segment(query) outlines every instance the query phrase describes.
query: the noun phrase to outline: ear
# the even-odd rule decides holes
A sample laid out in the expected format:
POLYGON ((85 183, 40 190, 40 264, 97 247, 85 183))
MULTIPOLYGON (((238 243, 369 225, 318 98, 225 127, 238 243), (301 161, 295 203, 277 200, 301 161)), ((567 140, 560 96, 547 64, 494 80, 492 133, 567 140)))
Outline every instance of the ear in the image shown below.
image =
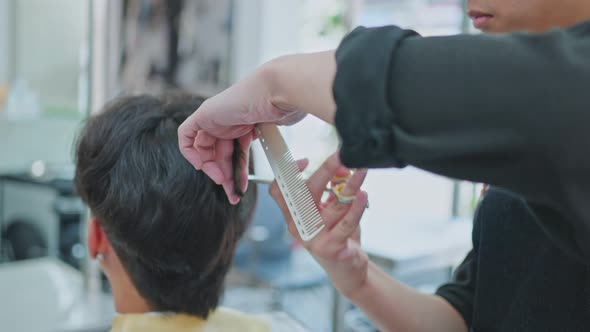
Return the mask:
POLYGON ((105 253, 110 245, 105 233, 98 221, 94 216, 90 220, 88 227, 88 248, 91 258, 96 258, 98 253, 105 253))

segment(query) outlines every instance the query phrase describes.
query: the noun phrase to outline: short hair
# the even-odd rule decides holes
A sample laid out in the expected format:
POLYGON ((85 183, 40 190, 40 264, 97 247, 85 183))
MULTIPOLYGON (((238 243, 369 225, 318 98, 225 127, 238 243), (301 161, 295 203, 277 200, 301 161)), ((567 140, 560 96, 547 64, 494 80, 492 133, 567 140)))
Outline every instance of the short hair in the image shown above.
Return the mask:
POLYGON ((238 205, 230 205, 223 189, 202 172, 194 169, 183 157, 178 148, 177 130, 180 124, 201 105, 205 99, 191 95, 170 93, 157 97, 145 95, 121 97, 106 105, 101 113, 90 118, 79 135, 76 148, 76 163, 75 184, 77 192, 98 220, 136 288, 153 310, 185 313, 205 318, 217 307, 223 289, 224 279, 232 262, 236 244, 245 231, 255 205, 256 197, 255 186, 247 192, 238 205))

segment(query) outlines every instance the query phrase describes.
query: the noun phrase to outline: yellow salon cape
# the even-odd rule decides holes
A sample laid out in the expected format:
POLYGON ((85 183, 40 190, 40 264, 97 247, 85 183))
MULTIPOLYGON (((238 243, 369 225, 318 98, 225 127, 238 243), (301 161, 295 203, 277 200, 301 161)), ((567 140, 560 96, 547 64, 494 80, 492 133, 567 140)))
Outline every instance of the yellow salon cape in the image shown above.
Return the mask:
POLYGON ((237 311, 225 308, 219 308, 209 316, 207 320, 192 316, 183 314, 119 314, 113 320, 111 332, 158 332, 162 331, 181 332, 271 332, 270 324, 261 318, 244 314, 237 311))

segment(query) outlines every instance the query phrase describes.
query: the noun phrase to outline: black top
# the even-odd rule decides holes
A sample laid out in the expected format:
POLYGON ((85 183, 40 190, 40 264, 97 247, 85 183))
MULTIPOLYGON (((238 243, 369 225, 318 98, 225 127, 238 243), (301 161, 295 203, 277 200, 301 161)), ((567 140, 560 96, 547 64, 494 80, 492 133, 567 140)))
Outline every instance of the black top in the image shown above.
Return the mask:
POLYGON ((495 185, 523 195, 543 226, 564 251, 582 261, 590 259, 590 21, 567 30, 558 30, 538 35, 522 33, 507 35, 484 35, 422 38, 411 32, 393 26, 370 29, 359 28, 347 36, 336 52, 338 67, 333 89, 338 110, 335 121, 342 140, 341 157, 343 163, 351 167, 384 167, 413 165, 442 175, 495 185))
POLYGON ((590 266, 574 260, 557 247, 540 228, 526 203, 519 197, 501 190, 491 189, 487 194, 478 208, 474 221, 473 240, 473 249, 456 271, 452 282, 438 289, 437 294, 441 296, 456 308, 472 331, 512 331, 516 332, 533 331, 537 332, 555 331, 581 332, 590 330, 590 266))
MULTIPOLYGON (((587 296, 584 287, 578 289, 579 297, 567 292, 570 285, 580 286, 587 273, 585 267, 590 261, 590 21, 565 30, 556 30, 543 34, 484 35, 422 38, 413 32, 392 26, 372 29, 357 28, 341 44, 336 54, 338 67, 333 89, 338 110, 335 121, 342 140, 341 160, 350 167, 400 167, 411 165, 446 176, 491 184, 518 194, 524 201, 503 198, 515 206, 514 214, 504 211, 503 221, 495 221, 499 214, 478 217, 503 224, 489 226, 481 220, 474 234, 479 246, 485 243, 489 256, 483 261, 475 262, 475 250, 467 259, 461 271, 478 268, 472 275, 486 275, 488 279, 456 283, 454 289, 463 288, 471 299, 449 300, 464 316, 467 322, 480 323, 483 332, 495 327, 503 331, 518 331, 535 319, 537 326, 551 326, 552 321, 567 327, 566 314, 550 315, 551 310, 587 296), (539 260, 532 250, 536 245, 539 252, 552 251, 553 259, 539 260), (504 316, 494 308, 505 308, 507 302, 522 307, 513 314, 504 310, 504 316), (549 277, 525 272, 536 266, 535 271, 555 271, 549 277), (508 255, 509 251, 530 253, 526 255, 508 255), (480 301, 479 292, 491 294, 480 301), (538 306, 546 296, 551 303, 538 306), (477 306, 481 301, 491 302, 488 306, 477 306), (494 256, 495 248, 504 248, 494 256)), ((573 324, 579 324, 582 317, 568 319, 573 324)))

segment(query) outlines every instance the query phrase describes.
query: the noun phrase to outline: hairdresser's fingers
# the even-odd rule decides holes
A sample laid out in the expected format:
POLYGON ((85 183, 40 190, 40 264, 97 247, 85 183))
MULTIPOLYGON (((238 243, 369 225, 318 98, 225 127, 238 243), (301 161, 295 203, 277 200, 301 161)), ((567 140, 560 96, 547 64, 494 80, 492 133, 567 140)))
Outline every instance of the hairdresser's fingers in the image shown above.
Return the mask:
POLYGON ((223 183, 224 179, 223 173, 219 165, 216 161, 207 161, 202 164, 201 169, 204 173, 212 179, 216 184, 220 185, 223 183))
MULTIPOLYGON (((215 151, 215 146, 218 139, 212 136, 206 132, 201 129, 197 134, 194 140, 194 147, 198 149, 202 149, 204 152, 215 151)), ((202 159, 213 159, 215 154, 208 155, 202 154, 202 159)))
POLYGON ((230 203, 230 204, 235 205, 239 203, 240 199, 240 197, 236 194, 235 189, 235 184, 233 180, 226 180, 222 185, 230 203))
POLYGON ((366 178, 367 173, 367 169, 360 169, 354 172, 354 173, 347 182, 340 193, 345 196, 352 196, 356 194, 359 189, 360 189, 366 178))
POLYGON ((248 179, 250 146, 253 137, 251 133, 239 138, 239 145, 243 153, 243 158, 241 158, 239 168, 239 176, 241 177, 240 182, 242 186, 241 191, 246 192, 248 185, 248 179))
POLYGON ((361 229, 360 224, 355 231, 353 233, 351 237, 354 240, 359 243, 361 242, 361 229))
POLYGON ((200 158, 203 163, 214 160, 216 156, 216 149, 217 139, 211 136, 202 130, 198 132, 193 144, 194 149, 196 150, 200 158))
POLYGON ((215 148, 215 160, 219 163, 222 170, 226 178, 231 178, 233 169, 232 166, 232 159, 234 148, 234 139, 221 139, 216 142, 215 148))
POLYGON ((334 176, 331 180, 331 185, 335 185, 348 181, 351 175, 351 171, 347 168, 343 166, 341 166, 334 175, 334 176))
MULTIPOLYGON (((342 218, 346 214, 350 208, 350 204, 341 203, 332 194, 326 202, 323 211, 323 217, 325 225, 328 229, 332 229, 342 218)), ((340 191, 340 195, 350 197, 350 196, 354 197, 359 190, 366 177, 367 171, 365 170, 358 170, 349 178, 340 191)))
MULTIPOLYGON (((331 180, 330 179, 330 184, 332 187, 340 183, 344 180, 347 180, 350 175, 350 170, 344 166, 340 166, 335 172, 331 180)), ((323 203, 322 207, 325 208, 335 199, 333 195, 329 195, 323 203)))
POLYGON ((339 253, 347 245, 347 241, 351 240, 360 243, 360 221, 365 210, 365 205, 368 200, 366 192, 358 192, 353 203, 345 206, 349 207, 344 214, 332 209, 325 209, 321 212, 325 223, 328 220, 332 220, 332 229, 327 226, 325 230, 321 232, 311 241, 306 246, 309 251, 325 258, 333 257, 339 253))
POLYGON ((239 202, 239 198, 235 192, 235 188, 233 176, 233 172, 232 159, 234 147, 234 141, 231 139, 222 139, 217 141, 215 148, 215 160, 223 174, 222 184, 228 198, 231 204, 236 204, 239 202))
POLYGON ((216 146, 218 143, 217 139, 209 135, 202 130, 197 133, 193 143, 193 148, 200 161, 200 166, 194 166, 198 169, 202 169, 216 184, 222 184, 225 179, 223 169, 221 169, 216 159, 216 146))
POLYGON ((341 244, 346 242, 350 238, 354 236, 359 227, 360 221, 366 208, 366 205, 368 201, 368 196, 366 192, 361 191, 356 194, 355 199, 351 205, 350 208, 344 216, 330 231, 330 235, 336 242, 341 244))
POLYGON ((182 154, 196 169, 201 169, 203 165, 203 161, 194 147, 195 139, 200 129, 200 128, 194 121, 194 113, 184 122, 179 126, 178 131, 178 135, 179 147, 182 154))
POLYGON ((305 158, 303 159, 297 160, 296 163, 300 172, 304 171, 308 166, 309 164, 309 159, 305 158))
POLYGON ((327 185, 341 165, 339 161, 337 154, 333 154, 311 175, 307 182, 307 185, 313 197, 314 201, 318 202, 321 198, 327 185))

